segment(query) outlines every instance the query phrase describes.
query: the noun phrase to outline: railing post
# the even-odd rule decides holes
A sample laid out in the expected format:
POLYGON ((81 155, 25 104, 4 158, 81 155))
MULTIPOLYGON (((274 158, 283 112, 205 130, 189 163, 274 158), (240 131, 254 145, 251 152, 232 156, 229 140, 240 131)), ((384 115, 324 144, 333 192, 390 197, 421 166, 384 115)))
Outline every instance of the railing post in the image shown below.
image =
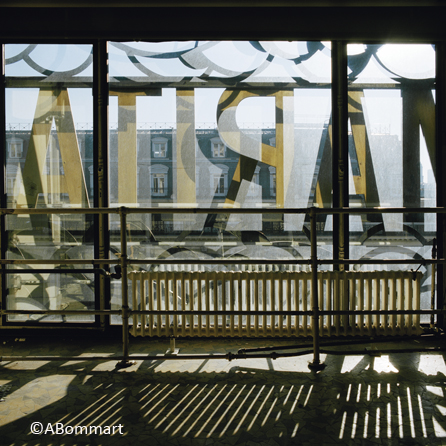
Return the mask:
MULTIPOLYGON (((434 262, 431 266, 431 310, 435 310, 435 298, 436 284, 435 286, 436 278, 436 265, 434 262)), ((433 242, 432 253, 432 258, 434 261, 437 257, 437 240, 438 239, 434 238, 432 244, 433 242)), ((434 313, 431 313, 430 320, 430 328, 434 328, 435 326, 435 317, 434 313)))
POLYGON ((311 293, 312 321, 313 351, 313 362, 309 364, 309 369, 316 372, 325 369, 325 364, 321 364, 320 360, 319 341, 319 318, 318 293, 318 286, 317 269, 318 265, 317 258, 317 224, 316 226, 317 215, 313 206, 310 210, 310 228, 311 250, 311 293))
MULTIPOLYGON (((5 66, 4 62, 5 54, 5 45, 0 43, 0 133, 6 136, 5 101, 5 66)), ((0 140, 0 155, 2 162, 2 173, 0 183, 0 205, 3 209, 7 207, 7 203, 5 191, 6 187, 6 180, 5 176, 6 172, 6 138, 3 136, 0 140)), ((7 244, 6 221, 6 215, 2 213, 0 216, 0 259, 6 259, 7 244)), ((7 308, 6 301, 7 298, 6 279, 4 275, 0 273, 0 310, 7 308)), ((0 315, 0 326, 2 326, 6 317, 0 315)), ((0 265, 0 269, 7 269, 7 265, 0 265)))
POLYGON ((120 259, 122 287, 122 331, 123 353, 123 357, 116 367, 123 368, 130 366, 135 363, 128 359, 129 355, 129 308, 128 295, 127 252, 127 236, 126 211, 125 207, 121 207, 119 211, 120 217, 121 243, 121 252, 120 259))

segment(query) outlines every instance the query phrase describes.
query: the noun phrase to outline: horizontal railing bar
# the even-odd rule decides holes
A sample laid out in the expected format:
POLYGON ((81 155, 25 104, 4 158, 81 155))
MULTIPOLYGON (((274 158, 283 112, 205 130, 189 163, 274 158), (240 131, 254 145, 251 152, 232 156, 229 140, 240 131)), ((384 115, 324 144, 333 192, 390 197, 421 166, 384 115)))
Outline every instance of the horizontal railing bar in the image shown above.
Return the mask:
POLYGON ((54 259, 0 259, 0 264, 8 265, 33 264, 40 265, 45 264, 49 264, 60 265, 58 264, 67 265, 78 265, 76 264, 82 265, 109 264, 111 265, 120 263, 119 259, 112 260, 112 259, 54 259))
POLYGON ((40 315, 121 315, 123 310, 0 310, 0 315, 27 315, 31 314, 40 315))
POLYGON ((74 273, 89 274, 93 274, 98 273, 106 276, 110 276, 109 272, 103 269, 97 268, 93 268, 89 269, 85 268, 78 269, 74 268, 69 269, 65 268, 61 269, 51 269, 37 268, 33 269, 29 268, 27 269, 0 269, 0 274, 34 274, 38 273, 59 274, 69 274, 74 273))
MULTIPOLYGON (((265 310, 259 311, 237 310, 231 311, 199 310, 195 311, 187 310, 129 310, 130 315, 184 315, 188 316, 199 315, 267 315, 278 316, 282 315, 286 316, 305 315, 313 315, 313 310, 303 311, 269 311, 265 310)), ((322 316, 325 315, 390 315, 429 314, 437 314, 446 313, 446 309, 442 310, 337 310, 325 311, 319 310, 318 314, 322 316)))
POLYGON ((77 208, 0 208, 0 215, 28 215, 35 214, 39 215, 46 214, 119 214, 120 210, 120 207, 112 208, 82 208, 77 208))
POLYGON ((192 316, 197 315, 240 315, 270 315, 275 316, 286 315, 290 316, 295 315, 304 315, 311 316, 314 312, 310 310, 306 311, 273 311, 261 310, 257 311, 253 310, 243 310, 239 311, 233 310, 199 310, 195 311, 187 310, 162 310, 158 311, 154 310, 131 310, 128 312, 132 315, 173 315, 171 316, 178 315, 192 316))
MULTIPOLYGON (((166 310, 151 310, 128 310, 128 315, 147 315, 151 314, 160 315, 185 315, 189 316, 198 315, 274 315, 311 315, 313 311, 297 311, 293 312, 281 311, 226 311, 201 310, 203 311, 177 310, 168 311, 166 310)), ((123 314, 121 310, 57 310, 0 310, 0 314, 21 315, 35 314, 36 315, 74 315, 99 314, 114 314, 118 315, 123 314)))
POLYGON ((186 208, 171 208, 161 207, 157 208, 127 207, 98 208, 0 208, 0 214, 7 215, 51 214, 119 214, 123 212, 127 214, 308 214, 312 212, 316 214, 350 214, 354 215, 367 214, 413 213, 434 213, 441 214, 446 213, 446 207, 397 207, 343 208, 321 208, 317 207, 309 208, 226 208, 198 208, 194 207, 186 208))
MULTIPOLYGON (((193 264, 202 265, 224 265, 228 264, 261 265, 266 265, 311 264, 311 259, 298 259, 300 260, 286 259, 279 260, 275 259, 267 259, 263 260, 255 259, 214 259, 210 260, 204 259, 128 259, 128 264, 179 265, 193 264)), ((423 264, 446 264, 446 259, 351 259, 347 260, 329 259, 318 259, 317 263, 322 265, 339 264, 412 264, 416 265, 423 264)), ((112 259, 63 259, 59 260, 49 259, 4 259, 0 261, 0 265, 10 265, 33 264, 40 265, 44 264, 65 265, 107 264, 111 265, 120 263, 119 259, 114 260, 112 259)), ((80 270, 72 269, 75 272, 80 270)), ((94 273, 93 268, 90 272, 94 273)))
MULTIPOLYGON (((212 315, 254 315, 288 316, 305 315, 309 316, 313 314, 313 310, 303 311, 274 311, 236 310, 232 311, 201 310, 192 311, 188 310, 128 310, 128 315, 156 315, 169 316, 182 315, 189 316, 212 315)), ((319 310, 320 316, 331 315, 407 315, 416 314, 425 315, 446 313, 446 310, 337 310, 325 311, 319 310)), ((26 315, 30 314, 41 315, 119 315, 123 314, 121 310, 0 310, 0 314, 19 315, 26 315)))
POLYGON ((11 323, 8 325, 2 325, 0 330, 8 330, 12 331, 22 329, 32 331, 30 330, 57 331, 76 331, 81 332, 85 331, 90 332, 97 332, 105 330, 97 325, 91 325, 91 322, 81 321, 59 322, 61 321, 48 321, 42 324, 41 322, 37 321, 30 321, 35 323, 30 323, 25 320, 17 320, 15 321, 8 321, 11 323))
MULTIPOLYGON (((312 264, 310 259, 293 260, 291 259, 273 260, 233 259, 227 258, 229 259, 214 259, 210 260, 198 259, 154 259, 150 260, 142 259, 128 259, 128 263, 133 264, 152 264, 157 265, 168 264, 198 264, 206 265, 221 264, 243 264, 247 265, 251 264, 260 265, 267 265, 271 264, 276 265, 299 264, 312 264)), ((422 259, 418 260, 412 259, 381 259, 349 260, 341 260, 333 259, 323 260, 317 259, 318 264, 366 264, 413 264, 417 265, 422 264, 446 264, 446 259, 422 259)))
MULTIPOLYGON (((413 264, 417 265, 430 264, 446 264, 446 259, 415 259, 410 259, 347 259, 342 260, 336 259, 331 260, 329 259, 318 259, 317 263, 322 265, 339 264, 344 264, 348 265, 355 264, 413 264)), ((378 271, 381 272, 386 272, 384 271, 378 271)))
POLYGON ((414 315, 419 314, 421 315, 438 314, 446 313, 446 309, 442 310, 432 310, 429 309, 425 310, 350 310, 336 310, 326 311, 320 310, 319 313, 321 316, 330 315, 414 315))
POLYGON ((274 259, 270 260, 263 260, 253 259, 249 260, 244 258, 240 259, 229 258, 227 259, 214 259, 210 260, 200 259, 155 259, 151 260, 139 259, 128 259, 128 264, 149 264, 160 265, 164 264, 168 265, 171 264, 175 265, 177 264, 188 265, 192 264, 203 265, 212 265, 241 264, 266 265, 303 264, 310 264, 311 260, 302 259, 302 260, 285 259, 281 260, 274 259))
MULTIPOLYGON (((292 316, 303 315, 310 316, 313 314, 313 310, 303 311, 273 311, 261 310, 257 311, 253 310, 236 310, 232 311, 214 310, 198 310, 194 311, 188 310, 128 310, 128 315, 152 315, 169 316, 182 315, 189 316, 212 315, 251 315, 292 316)), ((446 313, 446 309, 442 310, 337 310, 325 311, 319 310, 319 316, 334 315, 411 315, 416 314, 425 315, 446 313)), ((0 314, 11 315, 26 315, 30 314, 41 315, 121 315, 123 310, 0 310, 0 314)))
MULTIPOLYGON (((383 207, 359 208, 317 208, 317 207, 313 209, 315 214, 355 214, 353 215, 369 214, 407 213, 437 213, 441 214, 446 213, 446 207, 391 207, 387 208, 383 207)), ((309 208, 307 213, 312 212, 309 210, 314 208, 309 208)))
MULTIPOLYGON (((280 260, 274 259, 233 259, 235 258, 222 259, 132 259, 128 259, 128 264, 157 265, 187 265, 191 264, 202 265, 227 265, 231 264, 250 265, 296 265, 300 264, 305 265, 312 263, 310 259, 284 259, 280 260)), ((47 264, 56 265, 93 265, 104 264, 113 265, 121 263, 119 259, 62 259, 58 260, 52 259, 1 259, 0 265, 43 265, 47 264)), ((426 264, 446 264, 446 259, 351 259, 347 260, 331 259, 318 259, 317 263, 321 265, 342 264, 350 264, 354 265, 359 264, 411 264, 415 265, 426 264)), ((72 272, 83 272, 82 269, 72 269, 72 272)), ((94 269, 84 271, 92 273, 99 272, 94 269)), ((25 272, 21 268, 16 271, 25 272)), ((38 272, 34 270, 30 272, 38 272)))

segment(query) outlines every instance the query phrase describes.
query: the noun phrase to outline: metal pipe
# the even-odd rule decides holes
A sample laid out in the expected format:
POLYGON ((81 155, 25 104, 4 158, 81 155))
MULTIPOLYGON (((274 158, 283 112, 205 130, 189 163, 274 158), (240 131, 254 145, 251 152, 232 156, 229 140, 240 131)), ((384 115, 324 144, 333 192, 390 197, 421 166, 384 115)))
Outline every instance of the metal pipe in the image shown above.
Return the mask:
POLYGON ((128 290, 127 260, 127 235, 126 212, 126 208, 121 206, 120 210, 121 242, 121 255, 120 253, 122 280, 121 278, 122 292, 122 333, 123 353, 123 357, 119 364, 119 368, 127 367, 132 364, 128 359, 129 351, 129 317, 128 290))
POLYGON ((225 354, 194 354, 172 355, 168 354, 160 355, 142 355, 120 356, 113 356, 109 357, 101 356, 87 356, 83 357, 75 356, 28 356, 24 357, 18 356, 0 356, 0 362, 25 361, 86 361, 90 360, 109 361, 119 360, 119 364, 126 360, 126 365, 133 365, 135 360, 194 360, 201 359, 205 360, 212 359, 226 359, 230 361, 238 359, 246 359, 250 358, 255 359, 269 358, 276 359, 282 357, 291 357, 307 355, 312 353, 312 349, 303 351, 290 353, 279 353, 273 352, 269 354, 258 354, 248 355, 229 352, 225 354))
MULTIPOLYGON (((434 310, 435 304, 435 264, 432 264, 432 271, 431 290, 431 310, 434 310)), ((432 329, 434 326, 434 313, 431 313, 430 325, 432 329)))
MULTIPOLYGON (((269 358, 273 359, 302 356, 312 354, 312 349, 288 353, 280 353, 274 352, 267 354, 253 354, 237 353, 215 354, 153 355, 110 356, 109 357, 101 356, 0 356, 0 362, 42 361, 120 361, 121 364, 125 360, 127 365, 131 365, 138 360, 142 361, 149 360, 195 360, 200 359, 204 360, 219 359, 217 360, 226 359, 230 361, 238 359, 258 359, 269 358)), ((346 350, 342 351, 321 349, 319 353, 345 356, 352 355, 368 355, 375 356, 387 354, 437 352, 446 351, 446 347, 419 347, 421 348, 399 349, 371 350, 346 350)))
POLYGON ((309 364, 309 368, 314 371, 322 370, 325 366, 320 363, 319 340, 319 317, 318 294, 318 290, 317 269, 318 265, 317 256, 317 234, 316 215, 313 206, 310 213, 310 222, 311 252, 311 299, 312 315, 313 355, 313 362, 309 364))
MULTIPOLYGON (((320 344, 321 348, 326 347, 350 345, 357 345, 374 343, 391 342, 396 342, 404 338, 402 337, 391 336, 389 337, 369 338, 365 339, 342 339, 334 341, 330 341, 326 342, 321 340, 320 344)), ((289 350, 305 348, 309 347, 308 343, 303 344, 298 344, 279 346, 273 346, 253 348, 245 348, 237 350, 240 353, 247 353, 264 351, 285 350, 289 350)))
POLYGON ((350 355, 363 355, 378 356, 387 354, 404 353, 434 352, 446 351, 446 347, 421 347, 419 348, 384 349, 380 350, 379 349, 367 350, 345 350, 341 351, 335 350, 321 350, 321 353, 335 355, 343 355, 341 356, 350 355))
MULTIPOLYGON (((435 307, 435 291, 436 289, 435 282, 436 272, 435 274, 436 269, 436 265, 432 263, 431 270, 431 309, 432 311, 435 307)), ((437 241, 435 237, 433 240, 432 255, 432 259, 436 259, 437 255, 437 241)), ((434 326, 435 320, 434 315, 432 312, 430 323, 432 329, 434 326)))

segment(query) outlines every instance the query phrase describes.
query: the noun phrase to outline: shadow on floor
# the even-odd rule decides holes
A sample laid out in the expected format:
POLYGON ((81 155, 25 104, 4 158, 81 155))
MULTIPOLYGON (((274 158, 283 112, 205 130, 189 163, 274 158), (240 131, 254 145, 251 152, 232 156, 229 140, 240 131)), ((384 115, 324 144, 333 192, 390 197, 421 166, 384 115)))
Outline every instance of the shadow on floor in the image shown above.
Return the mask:
MULTIPOLYGON (((446 444, 445 362, 442 353, 425 355, 405 353, 376 358, 368 356, 326 356, 326 371, 316 374, 306 370, 307 357, 266 360, 240 360, 232 362, 207 360, 189 361, 141 361, 129 369, 116 370, 112 362, 30 362, 0 363, 0 396, 3 388, 3 400, 0 404, 0 436, 2 445, 168 445, 319 445, 342 444, 446 444), (37 436, 30 433, 31 423, 40 423, 46 433, 37 436), (87 436, 78 430, 82 427, 92 429, 87 436)), ((194 350, 204 350, 200 343, 194 350)))

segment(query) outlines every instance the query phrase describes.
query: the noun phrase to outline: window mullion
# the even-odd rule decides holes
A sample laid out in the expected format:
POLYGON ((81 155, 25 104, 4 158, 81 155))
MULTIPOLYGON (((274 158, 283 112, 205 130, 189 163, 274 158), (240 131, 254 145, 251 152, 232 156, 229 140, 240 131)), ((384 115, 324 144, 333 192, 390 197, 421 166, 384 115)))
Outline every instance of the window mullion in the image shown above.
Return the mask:
MULTIPOLYGON (((0 43, 0 84, 0 132, 2 136, 0 139, 0 150, 2 162, 2 171, 0 183, 0 204, 1 208, 7 208, 5 188, 6 164, 6 128, 5 109, 6 105, 5 96, 5 45, 0 43)), ((6 259, 7 240, 5 220, 6 219, 5 215, 0 215, 0 243, 1 259, 6 259)), ((0 274, 0 287, 1 291, 0 304, 0 308, 6 308, 6 282, 4 274, 0 274)), ((4 316, 0 318, 0 326, 4 324, 6 317, 4 316)), ((6 266, 0 265, 0 268, 4 268, 6 266)))
MULTIPOLYGON (((347 77, 347 46, 345 42, 335 41, 332 44, 332 123, 332 185, 333 189, 332 200, 332 205, 334 208, 349 207, 348 198, 348 104, 347 77)), ((348 223, 348 215, 333 215, 333 258, 342 260, 349 258, 348 249, 348 236, 349 232, 348 223)), ((345 268, 341 265, 338 269, 342 270, 345 268)))
MULTIPOLYGON (((109 203, 108 182, 108 106, 109 98, 108 71, 108 42, 101 40, 94 45, 94 113, 93 119, 94 121, 94 145, 93 149, 94 157, 94 182, 95 186, 94 195, 94 203, 95 207, 108 207, 109 203)), ((95 257, 101 259, 107 259, 109 255, 109 218, 107 214, 102 214, 95 217, 95 257)), ((107 308, 110 294, 110 283, 103 275, 99 275, 96 279, 99 283, 98 291, 96 291, 96 304, 101 310, 107 308)), ((104 316, 100 316, 101 326, 105 327, 109 322, 104 316)), ((99 265, 100 268, 108 269, 108 265, 99 265)))
MULTIPOLYGON (((444 176, 441 174, 446 161, 445 157, 446 145, 446 128, 444 124, 446 119, 446 71, 445 67, 446 59, 446 45, 442 42, 436 45, 436 114, 436 159, 437 173, 436 177, 437 187, 437 207, 446 207, 446 182, 444 176)), ((446 214, 437 214, 437 241, 438 249, 437 258, 442 259, 446 256, 446 214)), ((446 292, 446 265, 438 265, 437 276, 437 309, 443 309, 445 304, 444 300, 444 296, 446 292)), ((438 327, 445 328, 443 314, 437 315, 437 323, 438 327)))

